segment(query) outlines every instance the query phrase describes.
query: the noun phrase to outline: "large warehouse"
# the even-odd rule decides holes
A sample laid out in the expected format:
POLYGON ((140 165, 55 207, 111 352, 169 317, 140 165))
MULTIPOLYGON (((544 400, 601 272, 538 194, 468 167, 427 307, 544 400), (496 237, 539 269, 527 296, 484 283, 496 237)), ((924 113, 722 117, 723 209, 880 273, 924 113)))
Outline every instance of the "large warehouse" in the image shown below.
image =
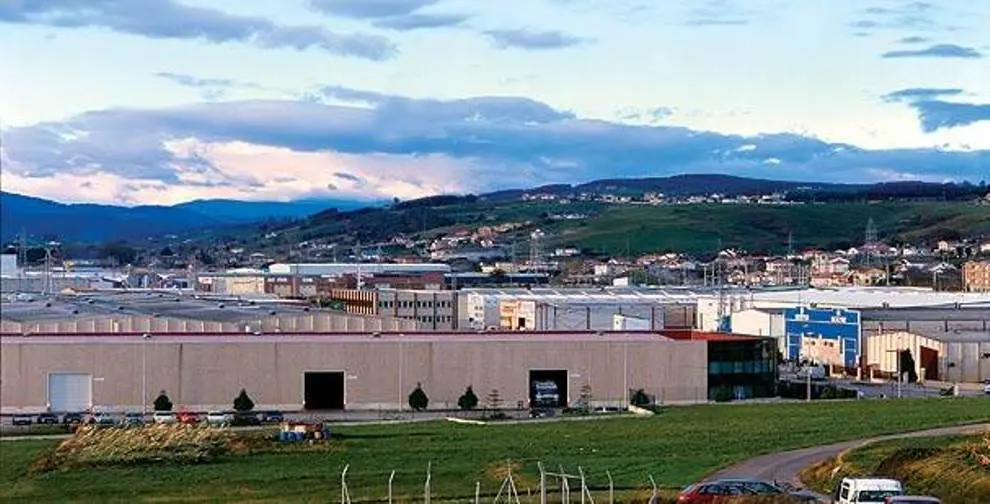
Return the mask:
POLYGON ((139 410, 164 389, 176 406, 193 410, 227 409, 240 389, 245 388, 261 408, 290 410, 399 409, 418 382, 428 394, 433 408, 456 408, 457 398, 471 385, 482 398, 497 389, 504 405, 532 404, 535 399, 551 399, 557 407, 576 403, 585 384, 595 405, 621 405, 628 391, 641 389, 663 403, 706 402, 716 385, 730 388, 737 398, 770 395, 777 376, 774 340, 682 331, 677 333, 488 333, 242 334, 0 335, 0 395, 2 412, 83 410, 98 406, 108 410, 139 410))

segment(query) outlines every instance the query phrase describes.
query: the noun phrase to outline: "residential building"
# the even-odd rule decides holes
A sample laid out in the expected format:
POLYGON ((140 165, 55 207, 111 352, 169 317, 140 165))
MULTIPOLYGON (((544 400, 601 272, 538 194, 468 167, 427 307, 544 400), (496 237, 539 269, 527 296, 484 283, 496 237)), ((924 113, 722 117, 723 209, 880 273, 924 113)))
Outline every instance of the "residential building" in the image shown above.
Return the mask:
POLYGON ((990 261, 970 261, 964 264, 963 271, 963 285, 965 291, 972 292, 990 292, 990 261))

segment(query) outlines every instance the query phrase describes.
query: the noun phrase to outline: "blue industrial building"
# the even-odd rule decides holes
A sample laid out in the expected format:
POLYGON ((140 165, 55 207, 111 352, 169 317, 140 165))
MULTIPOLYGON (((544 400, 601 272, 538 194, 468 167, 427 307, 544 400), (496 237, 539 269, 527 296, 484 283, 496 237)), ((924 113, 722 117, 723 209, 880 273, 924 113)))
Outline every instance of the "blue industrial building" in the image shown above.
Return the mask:
POLYGON ((843 359, 846 367, 850 368, 859 366, 859 358, 861 351, 861 317, 859 311, 843 309, 823 309, 808 307, 784 308, 784 330, 786 341, 784 351, 786 359, 796 360, 801 358, 802 337, 815 337, 839 342, 843 350, 843 359))

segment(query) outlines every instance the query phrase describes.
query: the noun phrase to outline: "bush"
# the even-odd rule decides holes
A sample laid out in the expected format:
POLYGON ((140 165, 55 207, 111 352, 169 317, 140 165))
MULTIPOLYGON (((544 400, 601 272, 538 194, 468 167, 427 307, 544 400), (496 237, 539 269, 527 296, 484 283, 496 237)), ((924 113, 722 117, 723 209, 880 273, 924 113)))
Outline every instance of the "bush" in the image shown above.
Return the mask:
POLYGON ((475 409, 479 403, 479 399, 473 391, 473 387, 468 386, 463 395, 459 398, 457 403, 459 408, 466 411, 475 409))
POLYGON ((419 382, 416 387, 410 394, 408 398, 409 407, 416 411, 421 411, 428 408, 429 400, 428 396, 422 388, 419 382))
POLYGON ((154 401, 153 405, 155 411, 172 411, 173 407, 173 403, 172 402, 164 390, 162 390, 159 394, 154 401))
POLYGON ((836 396, 836 389, 831 386, 825 386, 821 391, 819 398, 822 399, 834 399, 836 396))
POLYGON ((727 386, 718 386, 712 393, 712 399, 716 402, 730 402, 733 398, 733 394, 731 388, 727 386))
POLYGON ((240 412, 247 412, 253 410, 255 405, 252 399, 247 394, 245 389, 241 389, 239 395, 234 399, 233 403, 233 407, 235 411, 240 412))

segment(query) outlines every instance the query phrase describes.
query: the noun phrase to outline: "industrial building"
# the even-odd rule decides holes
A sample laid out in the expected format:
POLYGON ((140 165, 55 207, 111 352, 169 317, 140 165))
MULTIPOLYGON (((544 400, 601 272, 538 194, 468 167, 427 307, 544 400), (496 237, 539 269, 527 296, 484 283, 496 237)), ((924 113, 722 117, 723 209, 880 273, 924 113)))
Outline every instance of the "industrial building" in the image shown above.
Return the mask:
POLYGON ((347 313, 381 316, 418 322, 424 330, 449 331, 457 329, 457 302, 458 292, 442 290, 398 289, 380 288, 372 290, 344 289, 334 289, 329 292, 328 301, 342 303, 347 313))
POLYGON ((915 371, 919 379, 949 382, 963 382, 978 383, 990 379, 990 332, 983 331, 975 332, 961 331, 937 334, 932 334, 928 336, 902 331, 873 334, 866 338, 867 363, 872 376, 885 376, 896 377, 898 372, 903 373, 907 371, 899 368, 898 354, 902 351, 909 351, 915 363, 915 371))
POLYGON ((694 326, 695 314, 695 295, 687 291, 652 289, 567 289, 534 288, 530 289, 466 289, 458 292, 458 328, 511 330, 560 331, 614 330, 617 316, 649 321, 646 330, 659 330, 667 328, 689 328, 694 326))
POLYGON ((288 303, 273 297, 212 297, 165 291, 129 291, 94 293, 66 293, 55 296, 13 295, 0 302, 0 332, 7 334, 32 334, 49 333, 72 334, 106 334, 140 332, 205 333, 401 331, 414 331, 422 329, 416 321, 394 318, 351 314, 330 310, 320 310, 298 303, 288 303))
POLYGON ((420 383, 429 396, 431 408, 456 408, 457 399, 470 385, 482 396, 496 389, 504 405, 525 407, 533 403, 538 388, 544 401, 552 388, 553 406, 574 405, 584 387, 594 405, 623 405, 630 391, 641 389, 661 403, 706 402, 715 387, 729 387, 738 398, 772 394, 776 376, 774 340, 682 331, 666 333, 490 333, 204 334, 119 334, 115 335, 3 334, 1 338, 0 382, 3 413, 44 410, 75 411, 98 406, 108 410, 139 410, 164 389, 177 407, 200 411, 227 407, 241 388, 246 389, 260 409, 311 410, 403 408, 409 393, 420 383))

